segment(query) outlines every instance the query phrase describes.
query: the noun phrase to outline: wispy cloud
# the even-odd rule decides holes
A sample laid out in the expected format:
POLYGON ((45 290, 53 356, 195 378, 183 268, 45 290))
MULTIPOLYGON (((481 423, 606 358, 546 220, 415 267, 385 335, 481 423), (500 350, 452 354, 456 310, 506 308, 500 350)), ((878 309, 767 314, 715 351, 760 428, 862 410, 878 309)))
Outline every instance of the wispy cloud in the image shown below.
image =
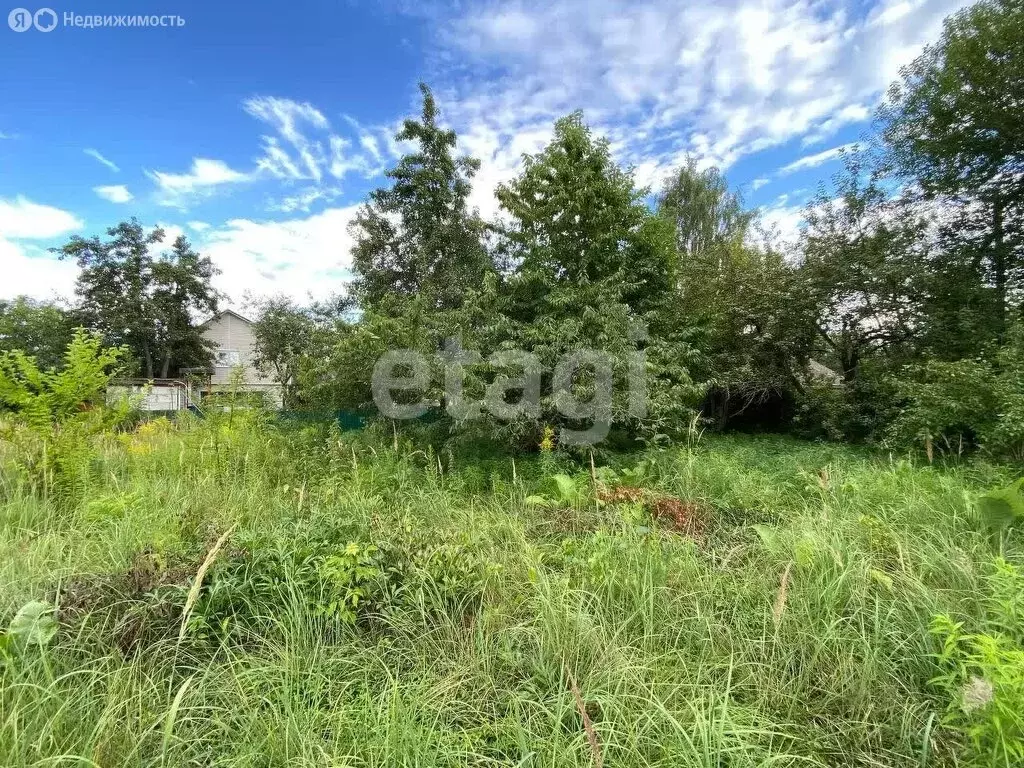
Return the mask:
POLYGON ((771 182, 769 177, 760 177, 755 179, 751 183, 752 191, 756 191, 771 182))
POLYGON ((339 180, 352 171, 368 177, 381 172, 383 159, 381 145, 388 146, 390 127, 366 128, 353 118, 345 117, 348 137, 333 128, 326 116, 312 104, 278 97, 255 96, 242 103, 246 112, 273 129, 274 133, 262 136, 263 154, 257 161, 258 170, 275 178, 288 181, 305 181, 321 184, 327 175, 339 180))
POLYGON ((87 148, 82 151, 87 155, 93 158, 114 172, 119 172, 120 170, 119 166, 107 158, 94 148, 87 148))
POLYGON ((270 204, 269 209, 286 213, 298 211, 309 212, 312 205, 317 202, 329 202, 340 196, 341 190, 336 187, 317 187, 313 186, 302 190, 296 194, 287 196, 276 202, 270 204))
POLYGON ((110 185, 106 186, 99 186, 93 187, 94 192, 100 197, 110 202, 120 204, 127 203, 134 199, 134 195, 129 191, 125 185, 110 185))
POLYGON ((331 125, 323 113, 310 104, 275 97, 259 96, 244 101, 243 107, 249 114, 272 127, 279 136, 263 136, 265 155, 257 162, 260 168, 279 178, 321 180, 325 158, 324 147, 320 140, 307 138, 306 130, 310 128, 322 131, 328 130, 331 125), (294 161, 290 155, 281 145, 281 139, 298 157, 294 161))
POLYGON ((802 138, 801 143, 805 147, 823 140, 832 135, 841 128, 849 124, 865 121, 870 117, 872 110, 865 104, 851 104, 839 110, 829 118, 821 122, 809 133, 802 138))
POLYGON ((814 154, 802 157, 797 160, 786 165, 779 169, 780 175, 786 175, 801 170, 814 168, 834 160, 852 152, 857 148, 858 144, 855 142, 839 146, 814 154))
POLYGON ((250 175, 230 168, 227 164, 219 160, 203 158, 194 158, 190 170, 184 173, 173 173, 158 171, 146 171, 147 175, 156 183, 162 193, 161 204, 180 207, 191 199, 209 194, 213 190, 219 187, 244 182, 250 179, 250 175))
MULTIPOLYGON (((883 89, 898 75, 898 69, 940 33, 942 19, 970 0, 876 0, 865 5, 839 0, 729 0, 712 4, 681 0, 497 0, 481 5, 464 5, 435 21, 442 50, 435 59, 435 83, 448 83, 442 106, 453 105, 448 117, 460 132, 476 134, 479 143, 493 145, 493 156, 503 162, 507 149, 518 136, 580 107, 596 130, 608 136, 618 159, 645 171, 645 178, 661 180, 689 154, 702 163, 727 168, 743 157, 794 141, 820 142, 844 126, 866 120, 883 89)), ((483 155, 485 177, 490 159, 483 155)))

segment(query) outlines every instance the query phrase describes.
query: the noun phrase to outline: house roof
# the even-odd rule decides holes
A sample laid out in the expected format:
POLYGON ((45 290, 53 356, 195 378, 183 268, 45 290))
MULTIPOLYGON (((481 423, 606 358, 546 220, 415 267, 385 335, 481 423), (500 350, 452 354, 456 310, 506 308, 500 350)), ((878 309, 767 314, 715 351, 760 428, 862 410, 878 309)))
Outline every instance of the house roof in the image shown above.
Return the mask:
POLYGON ((240 320, 250 325, 253 324, 253 321, 230 309, 225 309, 214 315, 202 323, 200 327, 206 326, 226 315, 231 315, 240 320))
POLYGON ((807 369, 810 378, 835 386, 841 386, 844 382, 842 375, 825 365, 813 359, 809 359, 807 369))

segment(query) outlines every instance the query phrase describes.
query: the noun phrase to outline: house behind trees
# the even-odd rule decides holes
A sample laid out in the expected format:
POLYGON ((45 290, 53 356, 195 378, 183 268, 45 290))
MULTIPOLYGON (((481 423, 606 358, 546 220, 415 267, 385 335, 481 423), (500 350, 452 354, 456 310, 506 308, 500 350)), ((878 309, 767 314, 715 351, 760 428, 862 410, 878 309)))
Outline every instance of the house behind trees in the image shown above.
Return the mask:
POLYGON ((223 310, 199 326, 202 337, 213 344, 213 366, 207 370, 192 369, 176 379, 130 379, 114 381, 108 389, 108 396, 114 399, 126 396, 137 397, 140 410, 152 412, 170 412, 203 406, 203 401, 211 396, 232 391, 262 393, 268 406, 280 409, 282 402, 282 388, 273 378, 260 372, 254 363, 254 347, 255 339, 252 321, 231 310, 223 310))
POLYGON ((233 372, 237 369, 241 371, 246 391, 265 393, 268 403, 275 407, 281 407, 281 387, 274 379, 258 370, 254 363, 254 351, 255 337, 251 320, 231 310, 223 310, 201 326, 202 335, 214 344, 214 365, 208 379, 199 386, 200 396, 225 391, 231 386, 233 372))

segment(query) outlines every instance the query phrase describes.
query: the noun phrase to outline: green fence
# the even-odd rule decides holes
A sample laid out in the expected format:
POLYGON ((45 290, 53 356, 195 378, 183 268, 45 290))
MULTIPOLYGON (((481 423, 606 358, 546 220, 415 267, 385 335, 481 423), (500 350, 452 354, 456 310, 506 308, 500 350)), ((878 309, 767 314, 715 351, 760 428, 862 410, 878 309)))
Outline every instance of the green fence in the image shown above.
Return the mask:
POLYGON ((354 411, 338 410, 340 411, 280 411, 277 415, 282 421, 297 423, 322 423, 335 421, 342 430, 360 430, 365 426, 367 419, 362 415, 354 411))

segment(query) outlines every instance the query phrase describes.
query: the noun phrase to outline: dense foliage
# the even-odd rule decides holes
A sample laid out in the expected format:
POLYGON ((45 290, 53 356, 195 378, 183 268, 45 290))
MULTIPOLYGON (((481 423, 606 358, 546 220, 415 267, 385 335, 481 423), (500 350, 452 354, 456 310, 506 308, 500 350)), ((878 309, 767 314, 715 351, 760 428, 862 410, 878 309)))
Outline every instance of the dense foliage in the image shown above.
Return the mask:
MULTIPOLYGON (((257 302, 255 364, 281 385, 285 409, 383 414, 372 384, 382 356, 400 349, 417 353, 417 392, 401 390, 408 413, 431 418, 447 438, 483 437, 511 447, 536 449, 546 435, 566 447, 600 421, 617 440, 659 442, 685 433, 695 414, 713 429, 771 429, 819 438, 912 446, 930 456, 975 451, 1019 461, 1013 422, 1020 397, 1016 365, 1024 283, 1024 166, 1020 157, 1024 7, 1019 0, 985 0, 948 18, 941 37, 904 70, 878 111, 878 135, 846 157, 846 169, 808 204, 798 242, 778 242, 717 170, 688 159, 662 183, 658 194, 636 186, 631 169, 617 165, 608 141, 594 134, 577 112, 556 122, 548 147, 524 159, 518 175, 495 189, 500 212, 488 223, 469 204, 478 161, 462 155, 431 91, 423 85, 421 115, 405 121, 395 138, 404 153, 352 223, 354 279, 342 303, 306 307, 284 298, 257 302), (607 397, 601 384, 607 372, 615 385, 607 397)), ((0 345, 33 353, 42 368, 55 365, 76 324, 101 332, 108 344, 126 345, 145 376, 166 376, 209 365, 209 350, 196 323, 216 307, 212 264, 180 239, 167 254, 157 255, 162 234, 131 221, 108 230, 108 240, 73 238, 59 253, 79 261, 78 303, 68 310, 21 301, 0 305, 0 345)))
POLYGON ((102 333, 108 344, 127 346, 145 378, 177 376, 186 368, 208 369, 212 362, 211 344, 202 336, 198 323, 198 315, 216 312, 218 296, 211 284, 215 269, 210 259, 197 253, 184 236, 178 236, 168 253, 157 251, 165 235, 159 227, 147 233, 135 219, 110 228, 107 232, 108 239, 74 237, 57 251, 61 258, 74 258, 81 269, 75 289, 80 301, 77 312, 83 325, 102 333))
POLYGON ((451 363, 438 356, 455 337, 484 362, 463 366, 464 392, 475 397, 523 372, 493 359, 495 352, 528 352, 543 372, 536 407, 515 409, 515 393, 502 419, 484 419, 485 432, 513 445, 537 445, 546 428, 567 439, 600 409, 618 435, 660 440, 684 430, 695 410, 715 429, 771 428, 831 439, 910 444, 934 457, 940 443, 1017 460, 1011 438, 991 439, 993 424, 1011 420, 1017 380, 1008 366, 1020 304, 1021 169, 1018 148, 1021 5, 1016 2, 984 2, 949 19, 942 38, 904 71, 879 113, 880 134, 869 150, 848 154, 845 170, 809 204, 798 243, 777 243, 719 173, 688 161, 665 182, 655 206, 576 113, 556 123, 550 145, 525 159, 520 175, 496 190, 501 213, 487 229, 467 206, 475 161, 454 157, 455 135, 438 127, 438 105, 425 87, 422 120, 408 121, 399 136, 415 146, 389 175, 393 184, 376 191, 356 223, 355 284, 361 315, 336 332, 332 355, 310 353, 303 403, 373 412, 371 378, 375 362, 390 348, 414 349, 431 359, 424 403, 456 433, 468 428, 442 386, 451 363), (616 387, 609 403, 598 402, 591 376, 577 376, 575 395, 592 397, 585 419, 564 416, 552 372, 559 359, 583 349, 596 350, 612 359, 616 387), (996 412, 969 407, 983 392, 944 404, 961 422, 938 415, 936 400, 955 395, 956 387, 936 388, 958 370, 1001 383, 986 401, 996 412), (645 371, 647 410, 631 412, 626 375, 640 353, 645 371))
POLYGON ((13 300, 0 300, 0 350, 7 351, 19 350, 34 357, 40 366, 47 369, 60 365, 65 351, 71 340, 74 326, 73 312, 56 303, 34 301, 26 297, 19 297, 13 300))

